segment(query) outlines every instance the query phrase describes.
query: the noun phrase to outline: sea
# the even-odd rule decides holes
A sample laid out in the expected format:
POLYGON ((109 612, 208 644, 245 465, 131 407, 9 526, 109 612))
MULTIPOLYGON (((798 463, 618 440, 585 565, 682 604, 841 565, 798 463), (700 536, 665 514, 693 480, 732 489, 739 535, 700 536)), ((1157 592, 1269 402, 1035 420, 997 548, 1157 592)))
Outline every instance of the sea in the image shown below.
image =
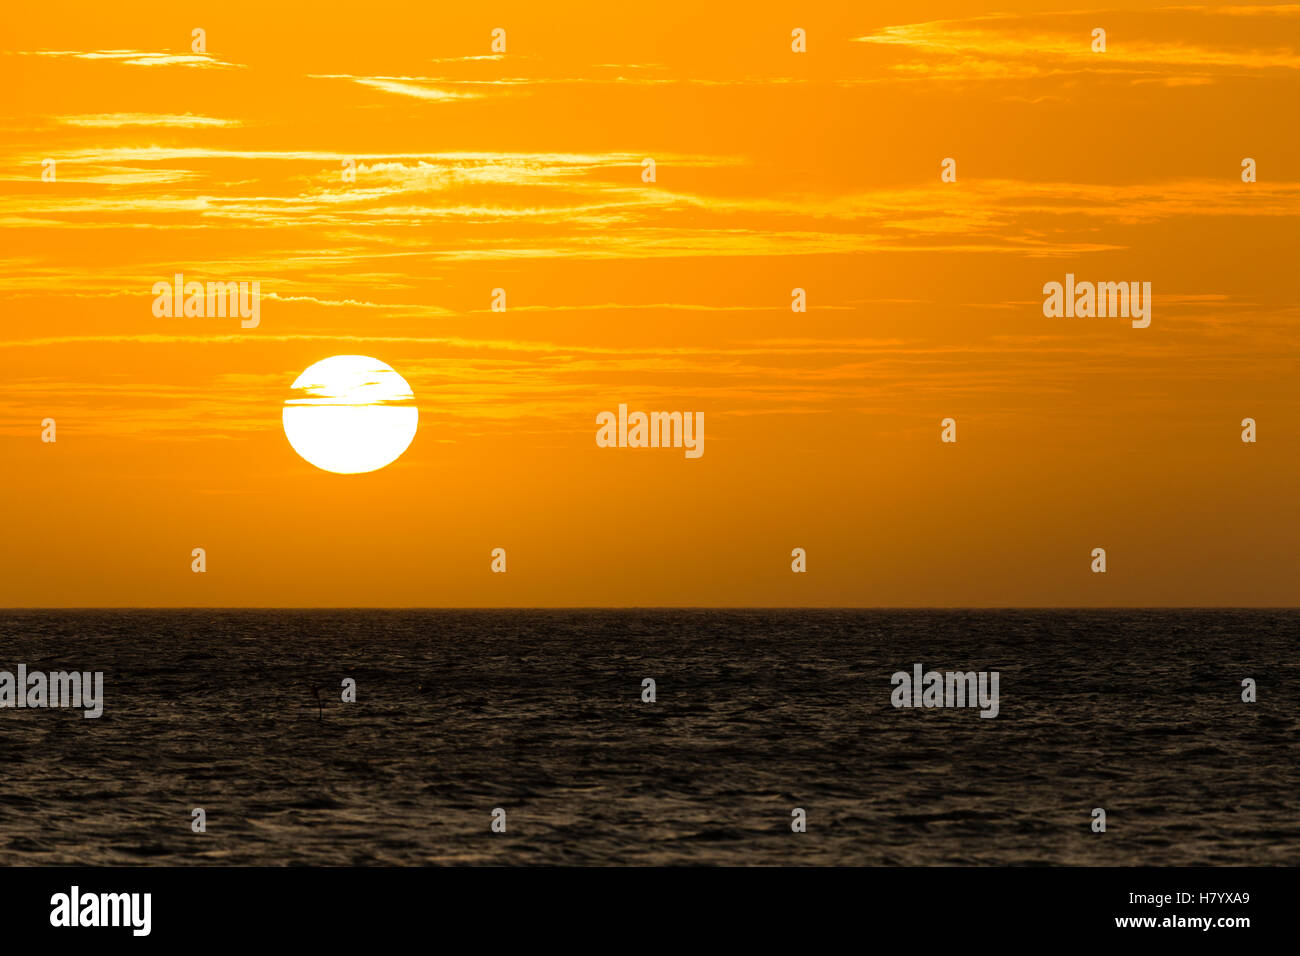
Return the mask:
POLYGON ((771 610, 767 609, 485 610, 0 610, 0 671, 101 671, 103 715, 89 720, 76 708, 0 708, 0 858, 6 865, 333 866, 498 865, 938 866, 943 865, 1300 865, 1300 771, 1296 736, 1300 689, 1300 610, 771 610), (922 670, 999 673, 998 713, 991 719, 972 707, 896 707, 894 673, 922 670))

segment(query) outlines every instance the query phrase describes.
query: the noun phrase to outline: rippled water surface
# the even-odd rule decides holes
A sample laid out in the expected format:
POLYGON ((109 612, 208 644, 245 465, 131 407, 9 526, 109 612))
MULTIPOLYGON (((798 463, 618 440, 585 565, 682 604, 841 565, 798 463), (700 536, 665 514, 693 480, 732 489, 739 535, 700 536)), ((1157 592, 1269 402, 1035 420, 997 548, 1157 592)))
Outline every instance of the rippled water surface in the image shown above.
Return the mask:
POLYGON ((0 670, 104 670, 106 711, 97 721, 70 710, 0 710, 0 856, 5 864, 538 864, 1300 864, 1300 784, 1296 745, 1300 611, 153 611, 0 612, 0 670), (919 662, 933 670, 998 670, 1001 713, 983 720, 975 709, 894 709, 889 675, 919 662), (1093 807, 1108 811, 1106 834, 1089 830, 1093 807), (1258 703, 1241 702, 1241 680, 1258 681, 1258 703), (357 681, 357 703, 338 700, 344 677, 357 681), (794 807, 807 811, 808 833, 790 832, 794 807), (194 807, 207 810, 207 833, 190 832, 194 807), (508 812, 504 835, 488 830, 496 806, 508 812), (642 703, 642 679, 657 681, 657 703, 642 703), (324 687, 321 717, 311 687, 324 687))

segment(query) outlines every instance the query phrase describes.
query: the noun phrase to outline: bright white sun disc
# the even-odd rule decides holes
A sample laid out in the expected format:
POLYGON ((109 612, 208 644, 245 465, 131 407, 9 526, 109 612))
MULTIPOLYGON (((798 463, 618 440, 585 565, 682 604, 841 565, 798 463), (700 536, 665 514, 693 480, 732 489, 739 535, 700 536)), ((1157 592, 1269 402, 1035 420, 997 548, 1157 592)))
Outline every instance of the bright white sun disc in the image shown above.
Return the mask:
POLYGON ((414 438, 418 424, 418 412, 410 386, 393 368, 375 358, 355 355, 340 355, 321 360, 308 368, 296 379, 282 412, 283 427, 290 444, 303 459, 324 471, 345 474, 370 472, 385 467, 403 454, 414 438))

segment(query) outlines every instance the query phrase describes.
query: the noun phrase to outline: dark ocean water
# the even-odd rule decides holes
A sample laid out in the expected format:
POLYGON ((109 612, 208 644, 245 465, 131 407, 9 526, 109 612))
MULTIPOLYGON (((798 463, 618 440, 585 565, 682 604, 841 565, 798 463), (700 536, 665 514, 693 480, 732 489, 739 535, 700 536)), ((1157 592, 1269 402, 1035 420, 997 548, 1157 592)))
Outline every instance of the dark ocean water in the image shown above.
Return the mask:
POLYGON ((1291 864, 1300 863, 1300 772, 1297 767, 1300 611, 138 611, 0 612, 0 670, 104 670, 105 716, 91 721, 75 710, 0 710, 0 859, 6 864, 1291 864), (997 670, 1000 714, 983 720, 975 709, 894 709, 889 676, 918 662, 935 670, 997 670), (1108 811, 1106 834, 1089 830, 1094 806, 1108 811), (794 807, 807 810, 808 832, 790 832, 794 807), (357 681, 356 704, 338 699, 345 676, 357 681), (1258 702, 1240 701, 1244 677, 1258 681, 1258 702), (194 807, 207 811, 207 833, 190 832, 194 807), (495 807, 506 809, 506 833, 489 832, 495 807), (645 677, 657 682, 657 702, 640 700, 645 677), (326 687, 322 718, 310 691, 326 687))

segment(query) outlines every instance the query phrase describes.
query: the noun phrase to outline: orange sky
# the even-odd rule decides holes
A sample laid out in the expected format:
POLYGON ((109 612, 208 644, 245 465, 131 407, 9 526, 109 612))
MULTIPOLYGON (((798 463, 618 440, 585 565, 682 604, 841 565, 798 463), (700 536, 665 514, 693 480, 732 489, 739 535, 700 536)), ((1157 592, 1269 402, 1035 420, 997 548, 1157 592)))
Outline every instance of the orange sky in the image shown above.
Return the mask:
POLYGON ((0 605, 429 605, 1300 605, 1300 533, 1295 272, 1300 205, 1300 5, 1156 6, 1078 12, 1077 2, 876 4, 672 3, 645 4, 322 4, 279 13, 271 3, 16 4, 0 33, 0 452, 4 499, 0 605), (281 429, 281 402, 303 368, 335 353, 372 355, 395 368, 414 389, 421 427, 408 452, 383 471, 348 477, 320 472, 294 454, 281 429), (596 448, 596 414, 619 406, 705 413, 706 453, 596 448), (1065 276, 1153 283, 1151 328, 1120 319, 1044 318, 1042 285, 1065 276), (182 271, 188 279, 261 281, 261 325, 220 318, 155 318, 150 287, 182 271), (958 420, 958 443, 940 444, 940 419, 958 420), (508 573, 489 572, 491 548, 507 548, 508 573), (808 574, 790 573, 793 547, 808 549, 808 574), (1108 573, 1089 572, 1092 548, 1108 549, 1108 573), (507 30, 507 53, 490 57, 492 28, 507 30), (193 547, 207 549, 208 573, 190 572, 193 547), (1258 183, 1241 182, 1242 157, 1258 161, 1258 183), (958 182, 939 181, 942 158, 956 158, 958 182), (1240 441, 1242 418, 1258 421, 1259 442, 1240 441), (790 52, 792 28, 806 29, 808 53, 790 52), (809 311, 790 311, 792 288, 807 289, 809 311), (206 30, 206 56, 191 54, 192 28, 206 30), (1107 29, 1107 52, 1090 52, 1092 28, 1107 29), (57 420, 57 443, 39 440, 44 417, 57 420), (642 158, 657 160, 657 182, 641 182, 642 158), (507 312, 489 310, 496 287, 507 290, 507 312), (341 160, 357 159, 356 182, 342 181, 341 160), (40 181, 44 158, 56 160, 56 182, 40 181))

